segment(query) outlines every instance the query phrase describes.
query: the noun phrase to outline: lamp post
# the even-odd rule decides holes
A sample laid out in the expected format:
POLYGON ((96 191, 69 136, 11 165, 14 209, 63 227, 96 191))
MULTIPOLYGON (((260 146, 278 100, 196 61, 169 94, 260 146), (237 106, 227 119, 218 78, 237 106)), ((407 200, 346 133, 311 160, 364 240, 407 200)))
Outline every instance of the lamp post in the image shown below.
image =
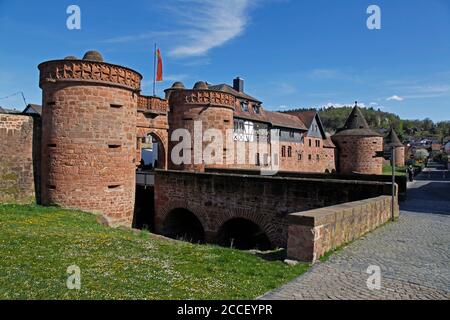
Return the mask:
POLYGON ((395 208, 395 190, 396 192, 395 183, 395 146, 392 146, 391 162, 392 172, 392 190, 391 209, 391 220, 393 221, 395 220, 395 216, 394 212, 395 208))
POLYGON ((394 221, 395 219, 395 197, 396 193, 395 180, 395 152, 396 146, 394 145, 389 145, 384 148, 383 151, 378 151, 376 152, 374 157, 381 157, 385 159, 386 160, 390 160, 392 171, 392 181, 391 208, 391 220, 394 221))

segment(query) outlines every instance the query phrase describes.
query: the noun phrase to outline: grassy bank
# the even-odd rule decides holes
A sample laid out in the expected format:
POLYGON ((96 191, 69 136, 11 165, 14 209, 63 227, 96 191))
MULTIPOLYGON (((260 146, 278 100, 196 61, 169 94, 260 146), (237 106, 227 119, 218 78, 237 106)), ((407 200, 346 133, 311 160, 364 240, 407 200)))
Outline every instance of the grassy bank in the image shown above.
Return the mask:
POLYGON ((0 205, 0 299, 252 299, 267 291, 275 288, 301 274, 309 267, 305 264, 289 266, 279 261, 269 262, 249 253, 210 245, 197 245, 164 239, 148 233, 114 229, 98 224, 94 216, 87 213, 35 206, 11 205, 0 205), (67 267, 75 265, 81 268, 81 290, 68 290, 66 286, 67 276, 67 267))
MULTIPOLYGON (((396 166, 395 174, 399 176, 405 176, 406 174, 406 167, 398 167, 396 166)), ((383 175, 392 175, 392 166, 390 165, 384 165, 383 168, 383 175)))

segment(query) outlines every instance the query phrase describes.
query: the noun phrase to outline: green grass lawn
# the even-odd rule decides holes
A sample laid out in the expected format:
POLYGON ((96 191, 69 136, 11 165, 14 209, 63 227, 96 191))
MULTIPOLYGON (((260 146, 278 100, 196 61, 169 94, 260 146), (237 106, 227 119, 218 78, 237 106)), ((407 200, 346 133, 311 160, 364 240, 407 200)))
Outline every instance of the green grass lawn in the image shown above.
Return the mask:
MULTIPOLYGON (((405 176, 406 174, 406 167, 402 167, 404 166, 400 167, 396 167, 396 171, 395 169, 396 175, 401 176, 405 176)), ((390 165, 384 165, 383 168, 383 175, 392 175, 392 166, 390 165)))
POLYGON ((305 264, 289 266, 279 261, 272 262, 264 260, 250 253, 209 245, 197 245, 164 239, 146 232, 136 232, 106 227, 97 223, 94 215, 51 207, 15 205, 0 205, 0 299, 252 299, 291 280, 305 271, 309 266, 305 264), (73 264, 81 268, 81 290, 70 290, 65 286, 68 277, 67 268, 73 264))

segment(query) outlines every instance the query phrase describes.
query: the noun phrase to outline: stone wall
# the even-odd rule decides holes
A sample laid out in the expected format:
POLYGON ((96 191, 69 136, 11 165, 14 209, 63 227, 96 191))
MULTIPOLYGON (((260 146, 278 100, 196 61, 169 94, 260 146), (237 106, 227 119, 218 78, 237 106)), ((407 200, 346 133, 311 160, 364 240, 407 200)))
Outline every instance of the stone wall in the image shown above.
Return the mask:
POLYGON ((332 138, 337 147, 338 159, 338 172, 344 174, 358 173, 365 174, 382 174, 382 169, 383 157, 376 157, 376 151, 383 151, 383 137, 363 136, 336 136, 335 134, 332 138))
POLYGON ((167 169, 169 156, 168 151, 169 140, 168 131, 169 128, 167 115, 168 111, 168 104, 167 100, 151 96, 139 96, 138 100, 137 119, 136 123, 137 127, 137 137, 136 160, 136 164, 140 163, 142 156, 142 146, 143 140, 146 136, 150 135, 155 138, 158 144, 158 163, 157 167, 161 169, 167 169))
POLYGON ((296 143, 279 141, 280 149, 285 146, 287 151, 288 146, 292 148, 292 156, 290 157, 286 153, 286 157, 282 157, 281 152, 280 153, 280 165, 279 169, 282 171, 290 171, 324 173, 326 170, 331 171, 335 169, 334 161, 334 148, 324 148, 323 144, 324 140, 318 138, 308 137, 304 139, 304 143, 296 143), (318 142, 320 146, 316 146, 318 142))
MULTIPOLYGON (((39 180, 39 170, 35 170, 33 160, 33 156, 39 148, 39 119, 29 116, 14 114, 0 114, 0 203, 30 203, 35 201, 36 192, 34 183, 36 174, 36 180, 39 180)), ((39 156, 34 160, 39 164, 39 156)))
MULTIPOLYGON (((367 181, 391 182, 393 178, 389 175, 361 174, 348 174, 326 173, 293 172, 283 171, 279 170, 275 175, 281 177, 290 177, 297 178, 318 179, 346 180, 367 181)), ((252 175, 260 175, 262 171, 258 170, 250 170, 215 168, 207 168, 205 172, 227 173, 231 174, 252 175)), ((395 178, 395 182, 398 188, 399 201, 402 201, 406 199, 407 195, 407 180, 406 176, 400 176, 396 175, 395 178)), ((329 150, 334 150, 330 148, 329 150)))
POLYGON ((335 148, 330 148, 324 147, 324 139, 311 137, 306 137, 303 144, 300 145, 300 149, 294 154, 294 165, 289 167, 284 166, 280 166, 280 171, 289 171, 323 173, 327 170, 330 172, 336 169, 335 164, 335 148))
POLYGON ((163 233, 165 220, 169 213, 176 209, 187 209, 197 217, 202 225, 208 242, 215 242, 217 234, 223 224, 233 218, 244 218, 258 225, 267 235, 273 246, 286 247, 288 224, 287 216, 291 213, 317 208, 389 194, 391 187, 389 183, 358 181, 350 181, 253 176, 229 174, 184 172, 180 171, 157 171, 155 179, 155 227, 157 233, 163 233))
MULTIPOLYGON (((288 219, 289 223, 287 253, 289 258, 307 262, 314 262, 328 252, 346 243, 358 238, 388 221, 392 217, 391 212, 391 196, 379 196, 379 197, 322 208, 298 213, 290 214, 288 219)), ((395 205, 394 216, 398 218, 399 212, 398 205, 396 201, 395 205)))

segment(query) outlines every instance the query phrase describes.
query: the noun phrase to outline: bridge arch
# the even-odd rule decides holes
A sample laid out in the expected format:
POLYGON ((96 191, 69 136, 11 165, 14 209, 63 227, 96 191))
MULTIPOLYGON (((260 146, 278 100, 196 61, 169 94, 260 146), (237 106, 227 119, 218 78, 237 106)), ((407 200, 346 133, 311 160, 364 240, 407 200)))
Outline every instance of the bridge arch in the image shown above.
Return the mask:
POLYGON ((173 209, 165 215, 165 217, 163 221, 162 234, 167 237, 175 239, 182 240, 194 243, 205 243, 205 230, 203 225, 199 218, 191 211, 185 208, 180 208, 173 209))
POLYGON ((217 235, 217 243, 222 246, 246 250, 252 249, 267 250, 271 249, 274 247, 265 231, 256 223, 248 219, 239 217, 235 217, 226 221, 219 229, 217 235))
MULTIPOLYGON (((169 219, 169 215, 175 211, 182 210, 188 211, 195 216, 202 225, 204 237, 204 242, 213 243, 218 243, 220 238, 218 237, 221 227, 230 220, 240 218, 247 220, 258 226, 261 231, 266 235, 270 243, 270 248, 279 248, 286 247, 287 229, 279 225, 279 218, 261 214, 251 207, 240 207, 228 208, 208 207, 193 203, 184 199, 169 199, 163 192, 158 195, 158 191, 156 196, 155 217, 156 232, 163 235, 170 236, 168 229, 164 230, 166 224, 170 221, 176 221, 169 219)), ((179 215, 170 218, 179 217, 179 215)), ((156 189, 159 189, 157 184, 156 189)))

